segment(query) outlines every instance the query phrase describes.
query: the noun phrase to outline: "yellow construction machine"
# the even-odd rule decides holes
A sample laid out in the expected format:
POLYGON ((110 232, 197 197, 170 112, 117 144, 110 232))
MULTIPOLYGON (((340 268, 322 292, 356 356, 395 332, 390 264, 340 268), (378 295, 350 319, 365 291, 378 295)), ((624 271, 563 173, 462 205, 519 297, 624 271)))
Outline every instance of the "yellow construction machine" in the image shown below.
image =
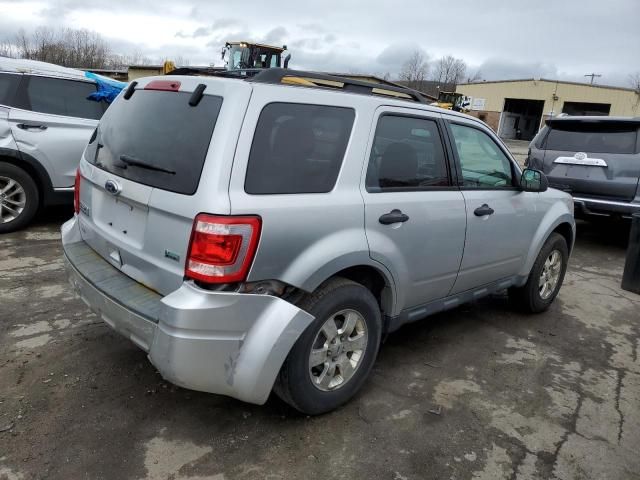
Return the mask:
POLYGON ((287 48, 286 46, 280 47, 244 41, 226 42, 225 47, 221 50, 222 58, 226 63, 226 70, 260 69, 276 67, 280 67, 287 68, 291 55, 287 54, 283 59, 283 56, 287 48))
POLYGON ((438 100, 430 105, 450 110, 464 112, 468 112, 470 108, 470 98, 460 93, 454 92, 440 91, 438 96, 438 100))
MULTIPOLYGON (((242 74, 241 70, 254 70, 278 67, 287 68, 291 55, 286 53, 287 45, 280 47, 244 41, 226 42, 225 46, 222 50, 222 58, 225 62, 225 67, 209 67, 209 69, 216 70, 220 70, 237 71, 242 74)), ((176 67, 175 62, 171 60, 166 60, 163 65, 163 74, 183 74, 197 70, 202 70, 202 67, 176 67)))

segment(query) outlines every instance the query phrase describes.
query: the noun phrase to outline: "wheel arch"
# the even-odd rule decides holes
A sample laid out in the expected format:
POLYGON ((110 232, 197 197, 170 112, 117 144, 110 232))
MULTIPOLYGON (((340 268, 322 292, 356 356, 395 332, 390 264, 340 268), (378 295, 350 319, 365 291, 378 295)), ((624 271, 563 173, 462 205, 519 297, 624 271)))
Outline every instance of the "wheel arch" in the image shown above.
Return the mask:
POLYGON ((567 222, 563 222, 556 226, 551 233, 558 233, 564 237, 568 248, 569 254, 571 254, 574 245, 575 237, 575 233, 573 228, 571 224, 567 222))
POLYGON ((34 181, 38 190, 38 193, 41 200, 41 204, 46 204, 50 203, 53 196, 53 188, 51 180, 47 172, 43 166, 29 155, 9 149, 0 148, 0 162, 11 164, 25 171, 34 181))
POLYGON ((552 233, 558 233, 564 237, 567 242, 569 253, 572 251, 575 238, 575 221, 573 215, 568 210, 562 211, 559 206, 549 211, 541 223, 535 234, 525 261, 522 268, 518 274, 519 278, 518 286, 523 285, 527 280, 534 263, 538 255, 544 244, 552 233))
POLYGON ((383 316, 391 316, 394 310, 396 303, 396 297, 395 282, 390 272, 385 269, 383 265, 375 265, 373 261, 369 259, 367 262, 356 262, 345 267, 344 263, 337 265, 330 271, 324 271, 322 277, 315 276, 313 283, 307 283, 305 290, 312 292, 328 280, 335 277, 341 277, 346 278, 362 285, 370 291, 376 299, 380 307, 383 316))

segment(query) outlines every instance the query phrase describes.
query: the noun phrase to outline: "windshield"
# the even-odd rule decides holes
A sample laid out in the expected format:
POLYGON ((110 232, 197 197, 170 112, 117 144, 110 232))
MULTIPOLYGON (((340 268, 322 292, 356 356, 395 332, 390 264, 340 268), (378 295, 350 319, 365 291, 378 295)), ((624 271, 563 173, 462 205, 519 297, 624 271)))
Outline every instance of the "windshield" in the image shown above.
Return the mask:
POLYGON ((245 47, 241 47, 238 45, 234 45, 230 47, 229 56, 229 69, 241 69, 250 68, 249 59, 249 49, 245 47))
POLYGON ((222 97, 205 95, 196 106, 189 106, 190 92, 172 92, 136 90, 130 99, 126 100, 121 96, 112 104, 103 117, 85 153, 87 161, 106 171, 139 183, 178 193, 191 195, 196 191, 213 132, 222 103, 222 97))

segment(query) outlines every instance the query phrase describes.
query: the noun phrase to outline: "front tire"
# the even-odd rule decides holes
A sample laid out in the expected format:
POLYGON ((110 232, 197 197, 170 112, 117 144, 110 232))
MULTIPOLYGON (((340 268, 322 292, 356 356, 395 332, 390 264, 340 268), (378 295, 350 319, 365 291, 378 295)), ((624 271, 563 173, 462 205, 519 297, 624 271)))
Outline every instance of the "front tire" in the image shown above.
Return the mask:
POLYGON ((6 163, 0 163, 0 234, 12 232, 24 228, 33 218, 38 210, 40 201, 37 187, 30 175, 20 168, 14 165, 6 163))
POLYGON ((557 233, 552 233, 544 244, 535 261, 526 284, 522 287, 513 288, 509 289, 509 296, 512 303, 515 307, 530 313, 539 313, 547 310, 558 294, 566 272, 568 261, 568 247, 565 238, 557 233))
POLYGON ((333 410, 353 397, 366 380, 375 361, 380 343, 382 326, 381 311, 373 294, 362 285, 344 278, 334 278, 329 280, 314 293, 307 296, 299 303, 299 307, 313 315, 315 319, 299 338, 281 368, 274 390, 279 397, 300 412, 309 415, 317 415, 333 410))

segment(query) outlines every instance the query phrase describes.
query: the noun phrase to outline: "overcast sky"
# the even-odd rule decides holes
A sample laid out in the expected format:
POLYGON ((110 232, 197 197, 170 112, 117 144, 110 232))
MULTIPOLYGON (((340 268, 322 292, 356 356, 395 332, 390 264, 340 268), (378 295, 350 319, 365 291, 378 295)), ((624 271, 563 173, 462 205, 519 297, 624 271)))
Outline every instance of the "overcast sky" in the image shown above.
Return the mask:
POLYGON ((317 2, 283 0, 279 2, 218 0, 116 0, 102 1, 80 0, 0 0, 0 40, 10 40, 20 28, 30 31, 38 26, 84 28, 99 32, 117 53, 140 52, 154 60, 181 56, 190 60, 192 65, 221 64, 220 52, 225 40, 245 40, 287 45, 292 55, 290 67, 339 72, 390 73, 394 79, 411 52, 419 48, 432 59, 450 53, 467 61, 471 75, 479 70, 483 79, 542 77, 586 81, 584 74, 594 72, 602 74, 596 83, 628 86, 628 74, 640 71, 640 0, 510 0, 404 1, 375 0, 361 1, 327 0, 317 2))

